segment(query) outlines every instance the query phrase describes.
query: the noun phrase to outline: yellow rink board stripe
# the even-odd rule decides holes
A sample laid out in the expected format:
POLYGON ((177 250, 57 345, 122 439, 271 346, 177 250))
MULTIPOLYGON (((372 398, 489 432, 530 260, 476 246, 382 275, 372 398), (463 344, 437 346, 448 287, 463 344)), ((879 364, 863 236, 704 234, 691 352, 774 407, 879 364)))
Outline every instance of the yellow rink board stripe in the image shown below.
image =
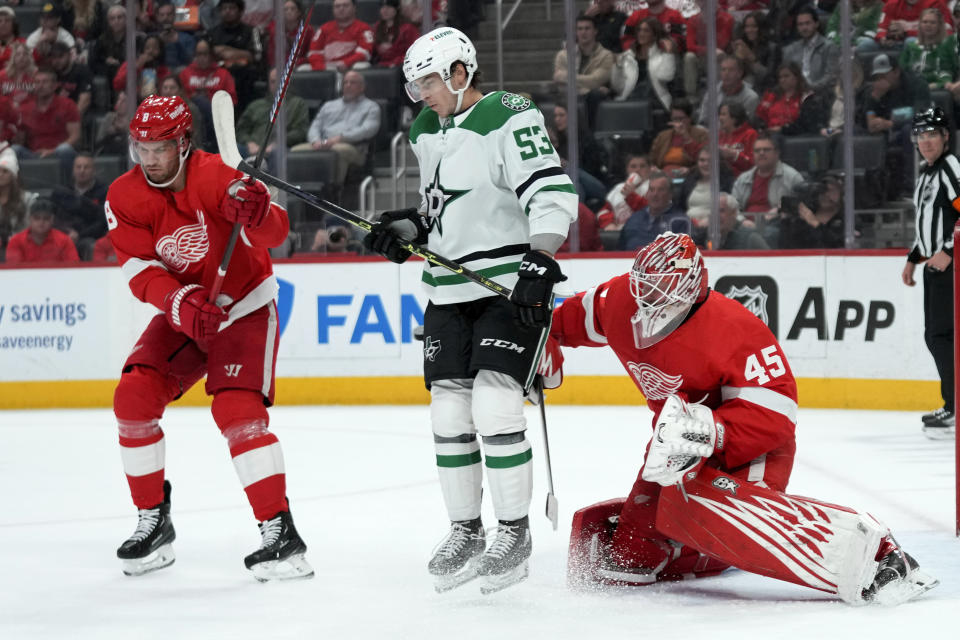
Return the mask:
MULTIPOLYGON (((798 380, 800 407, 922 411, 928 411, 940 407, 939 383, 934 381, 802 378, 798 380)), ((277 380, 276 404, 280 405, 375 404, 428 404, 429 396, 420 377, 347 377, 343 378, 281 378, 277 380)), ((81 381, 0 382, 0 409, 111 407, 116 380, 81 381)), ((622 376, 572 376, 565 379, 561 389, 548 390, 548 401, 552 404, 591 405, 644 405, 643 398, 629 378, 622 376)), ((202 406, 210 404, 200 382, 176 403, 181 406, 202 406)))

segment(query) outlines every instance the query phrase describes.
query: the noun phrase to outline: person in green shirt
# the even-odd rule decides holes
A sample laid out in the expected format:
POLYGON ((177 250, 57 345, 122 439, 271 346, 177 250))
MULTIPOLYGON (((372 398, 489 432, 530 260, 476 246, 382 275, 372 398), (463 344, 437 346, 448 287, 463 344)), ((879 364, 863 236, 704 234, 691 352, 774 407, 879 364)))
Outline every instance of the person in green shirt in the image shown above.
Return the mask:
MULTIPOLYGON (((278 85, 278 73, 276 69, 271 69, 268 79, 268 87, 266 96, 252 101, 242 113, 236 125, 236 134, 240 153, 245 157, 256 155, 259 151, 269 124, 273 101, 278 85)), ((283 100, 283 107, 286 120, 286 147, 288 148, 306 141, 309 122, 308 106, 303 99, 290 93, 289 88, 283 100)), ((275 137, 267 146, 266 153, 273 153, 275 137)))
POLYGON ((926 81, 931 89, 941 89, 953 84, 958 72, 957 39, 953 34, 948 35, 940 12, 936 9, 925 9, 921 14, 918 27, 918 36, 916 41, 907 41, 900 56, 900 65, 926 81))
MULTIPOLYGON (((884 0, 853 0, 851 4, 851 20, 854 26, 850 41, 858 52, 877 51, 881 48, 875 40, 877 29, 882 16, 884 0)), ((838 3, 827 24, 826 38, 839 45, 841 40, 840 30, 841 10, 842 3, 838 3)))

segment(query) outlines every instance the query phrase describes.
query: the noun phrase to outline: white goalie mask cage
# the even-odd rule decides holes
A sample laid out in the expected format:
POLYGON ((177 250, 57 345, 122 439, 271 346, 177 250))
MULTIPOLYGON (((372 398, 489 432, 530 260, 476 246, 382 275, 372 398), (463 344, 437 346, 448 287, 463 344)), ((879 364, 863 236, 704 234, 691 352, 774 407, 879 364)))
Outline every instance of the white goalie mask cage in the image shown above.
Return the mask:
POLYGON ((476 49, 470 39, 460 31, 451 27, 440 27, 418 38, 408 49, 404 57, 403 70, 406 82, 405 87, 407 94, 414 103, 422 100, 421 85, 417 82, 434 73, 438 74, 448 89, 457 96, 457 106, 455 112, 459 112, 464 92, 470 85, 477 68, 476 49), (451 84, 452 66, 458 61, 464 64, 467 74, 467 80, 464 88, 456 91, 451 84))
POLYGON ((645 349, 661 341, 676 329, 686 318, 694 304, 707 294, 707 273, 701 254, 690 236, 668 232, 662 234, 638 252, 630 273, 630 288, 639 308, 631 320, 636 347, 640 349, 645 349))

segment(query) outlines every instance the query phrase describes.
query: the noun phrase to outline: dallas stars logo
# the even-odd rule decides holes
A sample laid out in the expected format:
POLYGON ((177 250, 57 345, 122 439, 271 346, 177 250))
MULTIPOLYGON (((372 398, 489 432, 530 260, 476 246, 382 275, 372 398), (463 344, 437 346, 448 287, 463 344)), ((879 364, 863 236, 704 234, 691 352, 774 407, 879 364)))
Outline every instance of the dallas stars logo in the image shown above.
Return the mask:
POLYGON ((436 227, 441 236, 443 232, 442 227, 442 216, 447 206, 471 190, 462 190, 446 189, 440 182, 439 174, 440 168, 440 163, 438 163, 432 183, 426 187, 424 193, 427 204, 427 215, 430 220, 430 230, 436 227))

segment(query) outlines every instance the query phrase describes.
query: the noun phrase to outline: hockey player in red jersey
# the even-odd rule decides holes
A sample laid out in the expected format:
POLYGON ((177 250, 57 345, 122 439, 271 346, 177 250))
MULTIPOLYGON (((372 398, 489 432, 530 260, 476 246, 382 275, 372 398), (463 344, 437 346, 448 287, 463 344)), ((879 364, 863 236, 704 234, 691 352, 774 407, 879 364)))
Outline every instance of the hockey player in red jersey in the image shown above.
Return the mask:
POLYGON ((289 224, 285 210, 271 202, 265 185, 224 164, 219 156, 191 148, 191 112, 179 97, 149 97, 139 106, 129 128, 131 149, 139 164, 112 183, 104 206, 111 240, 133 295, 162 311, 147 326, 125 363, 114 398, 123 466, 140 519, 134 534, 117 549, 127 575, 137 575, 167 566, 175 560, 171 545, 175 536, 170 515, 170 483, 164 479, 164 435, 159 423, 166 406, 206 375, 206 393, 213 396, 212 414, 225 440, 261 531, 261 547, 245 558, 245 564, 259 580, 307 577, 314 573, 304 557, 306 547, 296 530, 287 503, 283 457, 277 437, 268 430, 268 410, 274 398, 274 373, 279 335, 275 300, 278 288, 267 249, 279 245, 288 235, 289 224), (234 223, 243 227, 219 295, 211 302, 209 292, 234 223))
POLYGON ((764 323, 738 303, 710 290, 701 255, 690 236, 665 233, 638 252, 632 270, 564 301, 554 312, 551 346, 543 360, 557 368, 562 359, 557 346, 610 346, 654 411, 654 432, 640 473, 626 500, 611 500, 578 510, 573 522, 568 575, 573 584, 597 583, 637 585, 713 575, 731 566, 832 593, 853 604, 875 601, 894 604, 912 598, 936 585, 896 543, 887 527, 867 513, 785 493, 794 461, 797 396, 795 380, 780 345, 764 323))

